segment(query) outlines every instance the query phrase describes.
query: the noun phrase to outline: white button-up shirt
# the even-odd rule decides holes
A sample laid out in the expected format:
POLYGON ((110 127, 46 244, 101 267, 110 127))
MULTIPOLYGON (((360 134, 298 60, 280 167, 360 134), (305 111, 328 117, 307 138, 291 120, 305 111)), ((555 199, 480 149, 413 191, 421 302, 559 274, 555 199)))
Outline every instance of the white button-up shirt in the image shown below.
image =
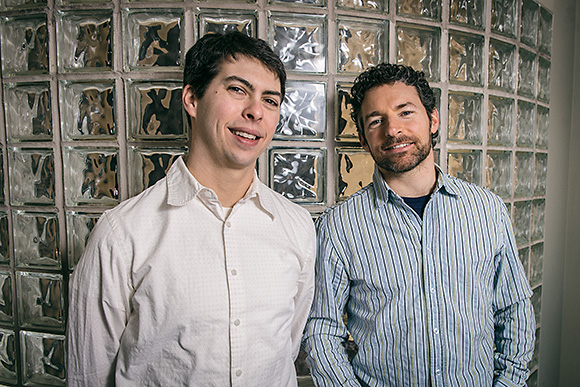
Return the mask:
POLYGON ((68 340, 68 386, 130 385, 153 386, 297 386, 293 361, 297 356, 305 322, 312 301, 315 246, 315 232, 309 212, 271 190, 256 178, 245 196, 229 212, 221 206, 214 192, 200 185, 189 172, 183 160, 179 159, 170 169, 166 178, 141 194, 104 213, 93 231, 71 282, 68 340))

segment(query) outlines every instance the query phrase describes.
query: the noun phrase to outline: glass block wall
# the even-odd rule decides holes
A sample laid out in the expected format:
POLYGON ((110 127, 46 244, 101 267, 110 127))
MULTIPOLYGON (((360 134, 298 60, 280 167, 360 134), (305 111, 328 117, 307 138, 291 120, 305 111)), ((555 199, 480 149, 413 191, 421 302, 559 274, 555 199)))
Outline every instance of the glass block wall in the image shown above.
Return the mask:
MULTIPOLYGON (((521 258, 532 285, 539 337, 542 287, 542 272, 548 138, 552 13, 534 0, 215 0, 199 1, 91 0, 0 0, 1 106, 0 125, 0 385, 66 385, 65 340, 68 280, 82 252, 88 235, 102 211, 138 193, 160 179, 176 157, 186 152, 187 131, 180 105, 181 77, 184 53, 202 34, 235 29, 267 40, 285 64, 290 76, 275 140, 258 162, 259 177, 273 188, 316 214, 370 182, 374 163, 360 147, 349 114, 349 88, 357 73, 384 60, 409 65, 424 71, 436 90, 441 119, 441 135, 435 156, 444 171, 489 188, 503 198, 510 209, 521 258)), ((539 361, 536 350, 529 385, 536 385, 539 361)), ((302 361, 298 363, 299 374, 308 374, 302 361)))

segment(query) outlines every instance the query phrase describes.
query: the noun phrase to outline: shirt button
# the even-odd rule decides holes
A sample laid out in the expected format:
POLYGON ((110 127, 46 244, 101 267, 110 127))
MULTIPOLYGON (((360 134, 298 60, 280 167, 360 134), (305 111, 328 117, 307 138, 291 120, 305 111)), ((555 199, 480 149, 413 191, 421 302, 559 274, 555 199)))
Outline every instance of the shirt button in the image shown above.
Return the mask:
POLYGON ((441 375, 441 370, 440 369, 436 369, 435 373, 437 376, 441 375))
POLYGON ((237 319, 234 321, 234 325, 236 326, 239 326, 241 322, 239 319, 237 319))
POLYGON ((231 223, 228 221, 225 223, 226 227, 230 228, 231 227, 231 223))
POLYGON ((231 275, 234 276, 238 275, 237 274, 237 270, 236 269, 232 269, 231 271, 231 275))
POLYGON ((435 288, 431 288, 430 291, 432 294, 435 294, 436 291, 435 288))
POLYGON ((434 330, 433 330, 435 334, 439 334, 439 329, 438 328, 434 328, 434 330))
POLYGON ((237 370, 235 373, 236 376, 239 377, 242 375, 242 370, 237 370))

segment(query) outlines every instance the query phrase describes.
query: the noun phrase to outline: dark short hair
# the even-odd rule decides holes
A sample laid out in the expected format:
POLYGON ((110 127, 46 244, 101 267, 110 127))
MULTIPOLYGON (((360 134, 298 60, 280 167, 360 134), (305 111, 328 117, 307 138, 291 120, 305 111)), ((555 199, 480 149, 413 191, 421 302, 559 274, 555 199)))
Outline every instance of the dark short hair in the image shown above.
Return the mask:
MULTIPOLYGON (((431 115, 435 108, 435 99, 434 92, 426 80, 424 72, 415 70, 409 66, 399 65, 386 63, 382 63, 374 67, 372 67, 366 70, 357 77, 351 89, 351 107, 352 105, 351 117, 356 125, 357 129, 364 139, 366 139, 361 115, 361 108, 366 92, 370 89, 376 86, 387 85, 391 85, 397 82, 402 82, 415 88, 431 122, 431 115)), ((439 130, 432 135, 432 144, 434 145, 439 134, 439 130)))
POLYGON ((285 93, 286 73, 282 62, 264 40, 250 37, 237 31, 221 34, 207 34, 197 41, 189 50, 186 55, 183 79, 183 86, 191 86, 196 97, 202 98, 211 82, 217 75, 224 60, 235 59, 244 56, 257 59, 277 76, 280 82, 282 99, 285 93))

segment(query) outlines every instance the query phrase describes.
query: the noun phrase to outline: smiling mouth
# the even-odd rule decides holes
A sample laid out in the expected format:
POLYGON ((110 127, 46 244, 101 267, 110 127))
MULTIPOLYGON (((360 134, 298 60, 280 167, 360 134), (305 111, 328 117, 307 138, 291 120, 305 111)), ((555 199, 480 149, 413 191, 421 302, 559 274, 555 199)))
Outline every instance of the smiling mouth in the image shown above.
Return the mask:
POLYGON ((409 143, 403 143, 395 145, 388 147, 384 148, 387 150, 395 150, 401 148, 403 148, 412 144, 413 143, 407 142, 409 143))
POLYGON ((252 140, 256 140, 260 137, 247 133, 247 132, 231 129, 229 130, 235 135, 241 137, 245 139, 252 140))

